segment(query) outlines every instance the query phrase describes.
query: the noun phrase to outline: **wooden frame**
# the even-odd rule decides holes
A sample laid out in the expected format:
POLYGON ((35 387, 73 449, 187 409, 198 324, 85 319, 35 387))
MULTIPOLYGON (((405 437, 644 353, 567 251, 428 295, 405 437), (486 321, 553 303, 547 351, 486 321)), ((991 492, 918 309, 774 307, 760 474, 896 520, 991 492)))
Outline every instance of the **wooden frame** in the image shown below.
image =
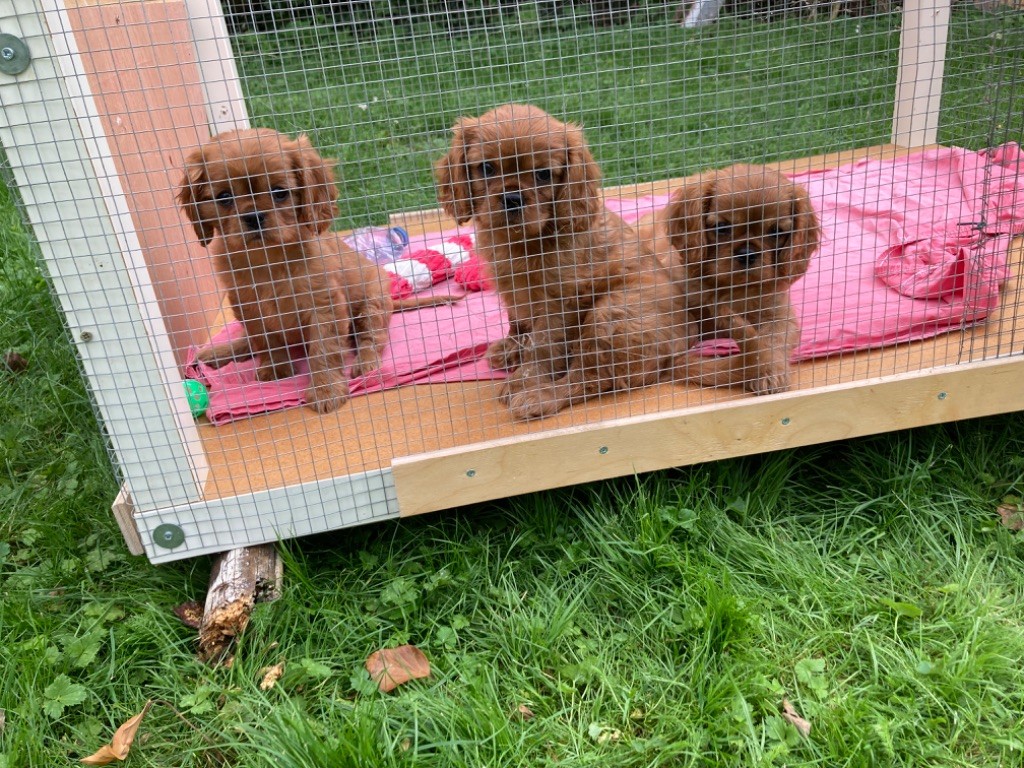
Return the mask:
MULTIPOLYGON (((0 0, 5 32, 20 36, 32 50, 32 67, 16 77, 0 76, 0 131, 31 219, 125 484, 113 508, 130 548, 161 562, 602 478, 1024 408, 1024 349, 1024 290, 1020 282, 1024 251, 1019 240, 1013 250, 1014 278, 1005 290, 1012 299, 986 326, 924 342, 844 357, 843 367, 826 361, 799 365, 795 391, 765 398, 667 385, 603 399, 537 424, 513 425, 504 419, 490 382, 414 387, 353 399, 341 415, 319 416, 307 410, 269 415, 239 428, 195 425, 180 386, 184 349, 201 342, 221 318, 221 300, 205 253, 193 242, 171 198, 184 151, 211 133, 248 124, 223 20, 214 0, 37 0, 0 0), (133 111, 124 93, 158 88, 165 98, 141 112, 133 111), (69 218, 59 203, 76 200, 78 215, 69 218), (148 66, 132 65, 144 51, 148 66), (456 429, 447 413, 463 417, 456 429)), ((949 0, 927 10, 919 0, 907 0, 891 145, 790 163, 784 170, 834 166, 862 156, 891 157, 935 141, 949 0)), ((404 225, 420 230, 448 227, 437 211, 403 216, 404 225)), ((656 193, 664 184, 616 190, 619 195, 656 193)))

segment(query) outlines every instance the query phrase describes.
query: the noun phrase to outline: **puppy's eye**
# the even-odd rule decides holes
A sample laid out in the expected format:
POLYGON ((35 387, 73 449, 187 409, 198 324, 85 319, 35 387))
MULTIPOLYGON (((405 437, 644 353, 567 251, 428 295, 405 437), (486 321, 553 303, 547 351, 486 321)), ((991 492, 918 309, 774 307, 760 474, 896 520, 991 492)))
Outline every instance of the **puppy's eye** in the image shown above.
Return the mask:
POLYGON ((229 208, 233 205, 233 198, 232 193, 228 190, 224 190, 217 194, 215 199, 220 207, 229 208))
POLYGON ((717 239, 723 240, 730 239, 732 235, 732 226, 727 222, 722 221, 712 224, 708 223, 714 237, 717 239))
POLYGON ((483 162, 478 167, 478 171, 481 178, 489 178, 495 175, 496 172, 496 168, 494 164, 490 162, 483 162))
POLYGON ((537 183, 542 184, 549 184, 552 180, 552 170, 548 168, 544 168, 542 169, 537 169, 534 173, 537 183))
POLYGON ((274 202, 281 202, 287 199, 290 194, 289 190, 279 187, 273 187, 271 190, 271 195, 274 202))
POLYGON ((779 244, 784 243, 791 233, 787 230, 781 229, 777 227, 772 227, 768 232, 768 236, 776 240, 779 244))

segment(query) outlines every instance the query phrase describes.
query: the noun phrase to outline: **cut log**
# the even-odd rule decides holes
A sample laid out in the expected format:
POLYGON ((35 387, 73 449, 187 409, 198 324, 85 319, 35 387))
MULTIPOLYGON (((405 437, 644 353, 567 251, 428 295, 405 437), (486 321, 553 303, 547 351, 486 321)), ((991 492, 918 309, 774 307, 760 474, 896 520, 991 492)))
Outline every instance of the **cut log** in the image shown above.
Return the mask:
POLYGON ((216 556, 213 563, 203 617, 199 631, 199 657, 206 662, 218 663, 227 660, 235 640, 245 629, 249 622, 250 615, 256 603, 274 600, 279 596, 283 574, 283 564, 273 543, 232 550, 216 556))

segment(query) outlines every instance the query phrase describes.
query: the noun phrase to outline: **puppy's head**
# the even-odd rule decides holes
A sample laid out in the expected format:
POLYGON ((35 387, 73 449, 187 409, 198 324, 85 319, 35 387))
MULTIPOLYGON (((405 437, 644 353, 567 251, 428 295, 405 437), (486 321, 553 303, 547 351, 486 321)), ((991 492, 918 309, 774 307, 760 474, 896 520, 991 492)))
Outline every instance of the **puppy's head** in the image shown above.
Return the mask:
POLYGON ((435 165, 439 201, 446 212, 460 223, 476 218, 478 224, 492 231, 506 230, 510 239, 537 238, 560 232, 585 230, 600 209, 600 170, 589 151, 579 126, 559 122, 541 109, 529 105, 507 104, 476 118, 462 118, 455 124, 451 149, 435 165))
POLYGON ((819 245, 819 225, 806 191, 780 174, 760 166, 736 165, 704 176, 690 182, 674 194, 666 211, 668 236, 691 276, 700 278, 718 288, 733 286, 761 286, 767 291, 786 288, 807 271, 811 255, 819 245))
POLYGON ((227 242, 230 250, 297 243, 327 231, 337 211, 337 191, 330 166, 313 148, 305 135, 292 139, 271 129, 262 128, 225 132, 217 135, 189 154, 177 199, 190 220, 201 243, 206 247, 219 233, 227 242))

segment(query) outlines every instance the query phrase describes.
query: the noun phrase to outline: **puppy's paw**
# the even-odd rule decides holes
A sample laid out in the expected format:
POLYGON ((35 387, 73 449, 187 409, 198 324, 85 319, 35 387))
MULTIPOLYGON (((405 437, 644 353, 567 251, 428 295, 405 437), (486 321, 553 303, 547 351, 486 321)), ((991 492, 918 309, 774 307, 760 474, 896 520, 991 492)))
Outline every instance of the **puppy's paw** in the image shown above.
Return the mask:
POLYGON ((327 413, 336 409, 346 402, 349 392, 347 380, 340 376, 322 374, 313 376, 311 383, 306 392, 306 404, 311 408, 320 413, 327 413))
POLYGON ((256 374, 258 380, 263 381, 271 381, 292 377, 295 373, 292 363, 288 360, 273 362, 263 362, 257 367, 256 374))
POLYGON ((521 365, 523 345, 519 337, 505 337, 499 341, 492 343, 487 350, 487 360, 490 367, 495 370, 512 370, 521 365))
POLYGON ((756 395, 776 394, 787 391, 791 388, 789 373, 785 368, 759 368, 751 379, 745 382, 745 389, 756 395))
POLYGON ((549 417, 559 412, 568 404, 567 400, 551 388, 536 388, 515 393, 508 398, 507 404, 511 417, 518 421, 523 421, 549 417))
POLYGON ((350 373, 352 377, 363 376, 367 376, 375 372, 379 372, 382 362, 379 354, 374 350, 360 350, 356 361, 351 365, 350 373))

